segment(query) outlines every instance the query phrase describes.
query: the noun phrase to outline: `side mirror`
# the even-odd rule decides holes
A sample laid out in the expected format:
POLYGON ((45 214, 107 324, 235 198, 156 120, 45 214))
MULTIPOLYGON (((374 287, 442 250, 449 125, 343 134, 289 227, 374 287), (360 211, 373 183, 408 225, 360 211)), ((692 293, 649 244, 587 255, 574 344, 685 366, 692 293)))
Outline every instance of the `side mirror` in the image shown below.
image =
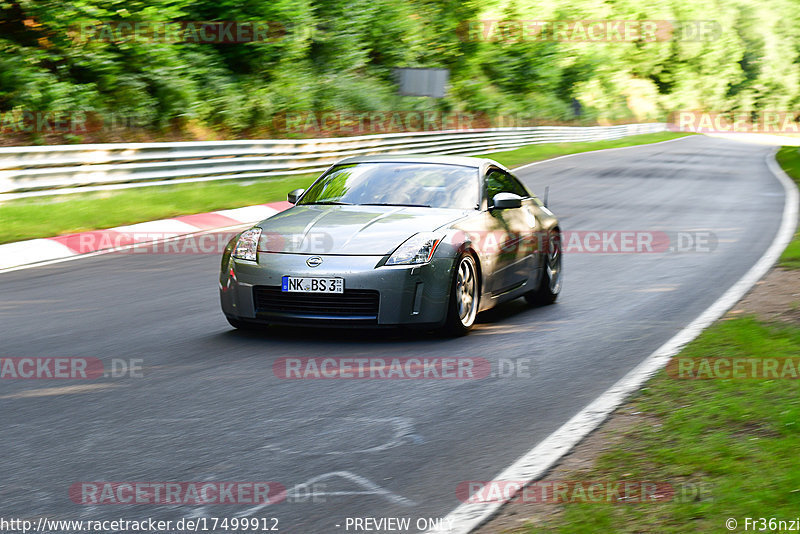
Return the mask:
POLYGON ((492 200, 494 209, 509 209, 520 208, 522 204, 522 197, 512 193, 502 192, 495 195, 492 200))
POLYGON ((293 203, 291 204, 296 204, 299 199, 303 194, 305 191, 305 189, 296 189, 288 193, 287 198, 288 202, 293 203))

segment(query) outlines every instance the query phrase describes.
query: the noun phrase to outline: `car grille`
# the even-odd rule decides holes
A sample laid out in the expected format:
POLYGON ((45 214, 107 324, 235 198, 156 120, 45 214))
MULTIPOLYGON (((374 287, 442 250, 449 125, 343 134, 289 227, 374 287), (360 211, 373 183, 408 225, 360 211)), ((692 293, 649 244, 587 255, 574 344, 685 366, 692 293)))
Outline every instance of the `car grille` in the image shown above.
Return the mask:
POLYGON ((347 290, 338 294, 282 292, 279 286, 255 286, 253 290, 256 314, 262 317, 290 318, 299 320, 322 321, 334 321, 343 320, 366 323, 377 323, 379 304, 379 292, 372 290, 347 290))

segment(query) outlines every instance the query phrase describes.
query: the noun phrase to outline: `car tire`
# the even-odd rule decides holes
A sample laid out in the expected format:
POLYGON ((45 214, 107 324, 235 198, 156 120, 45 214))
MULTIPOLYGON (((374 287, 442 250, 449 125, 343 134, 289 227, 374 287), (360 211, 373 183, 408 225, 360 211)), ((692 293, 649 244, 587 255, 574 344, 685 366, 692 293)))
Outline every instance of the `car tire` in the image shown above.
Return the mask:
POLYGON ((453 337, 463 336, 473 328, 479 304, 480 286, 477 264, 475 259, 470 253, 462 253, 455 263, 455 271, 451 285, 447 316, 443 330, 446 335, 453 337))
POLYGON ((563 273, 562 266, 562 248, 560 231, 555 230, 547 236, 545 257, 539 284, 537 288, 524 295, 526 300, 529 304, 538 306, 552 304, 556 301, 561 289, 563 273))

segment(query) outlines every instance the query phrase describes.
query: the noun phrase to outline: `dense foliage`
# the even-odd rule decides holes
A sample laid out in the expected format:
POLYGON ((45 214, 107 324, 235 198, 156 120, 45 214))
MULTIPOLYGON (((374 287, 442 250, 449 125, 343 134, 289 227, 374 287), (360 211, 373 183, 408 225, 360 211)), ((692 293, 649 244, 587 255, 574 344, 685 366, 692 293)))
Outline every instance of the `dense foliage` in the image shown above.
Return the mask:
POLYGON ((0 113, 25 110, 72 111, 135 117, 135 122, 152 132, 179 130, 186 137, 237 136, 274 133, 274 118, 286 113, 314 110, 397 110, 418 109, 465 110, 495 114, 527 113, 542 121, 575 121, 576 100, 581 103, 581 122, 657 119, 678 109, 743 110, 789 110, 800 102, 799 36, 800 6, 795 0, 574 0, 568 2, 481 0, 7 0, 0 0, 0 113), (463 29, 478 20, 600 20, 715 20, 720 31, 710 39, 619 42, 580 42, 507 38, 477 39, 463 29), (80 38, 86 24, 110 21, 266 21, 285 30, 282 36, 254 42, 213 44, 129 38, 99 40, 80 38), (443 67, 451 70, 450 89, 445 99, 399 96, 393 73, 394 67, 443 67))

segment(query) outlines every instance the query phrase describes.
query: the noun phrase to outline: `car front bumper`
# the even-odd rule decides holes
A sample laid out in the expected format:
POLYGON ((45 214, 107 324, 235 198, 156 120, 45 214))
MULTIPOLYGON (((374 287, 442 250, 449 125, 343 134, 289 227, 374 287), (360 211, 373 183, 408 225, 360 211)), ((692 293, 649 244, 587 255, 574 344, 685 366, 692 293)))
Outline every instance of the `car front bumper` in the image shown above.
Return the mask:
POLYGON ((287 324, 312 324, 336 326, 441 325, 446 319, 450 289, 453 278, 453 260, 447 257, 435 258, 428 264, 409 266, 376 267, 382 256, 357 256, 321 255, 322 265, 312 268, 306 264, 308 254, 259 253, 256 262, 228 258, 220 276, 220 294, 222 310, 229 317, 242 321, 287 324), (316 298, 314 293, 281 293, 280 289, 283 275, 303 277, 339 277, 344 279, 344 299, 338 300, 335 295, 327 294, 322 298, 316 298), (371 292, 378 292, 377 310, 365 312, 363 308, 350 312, 345 301, 351 301, 371 292), (292 306, 280 306, 283 298, 292 306))

